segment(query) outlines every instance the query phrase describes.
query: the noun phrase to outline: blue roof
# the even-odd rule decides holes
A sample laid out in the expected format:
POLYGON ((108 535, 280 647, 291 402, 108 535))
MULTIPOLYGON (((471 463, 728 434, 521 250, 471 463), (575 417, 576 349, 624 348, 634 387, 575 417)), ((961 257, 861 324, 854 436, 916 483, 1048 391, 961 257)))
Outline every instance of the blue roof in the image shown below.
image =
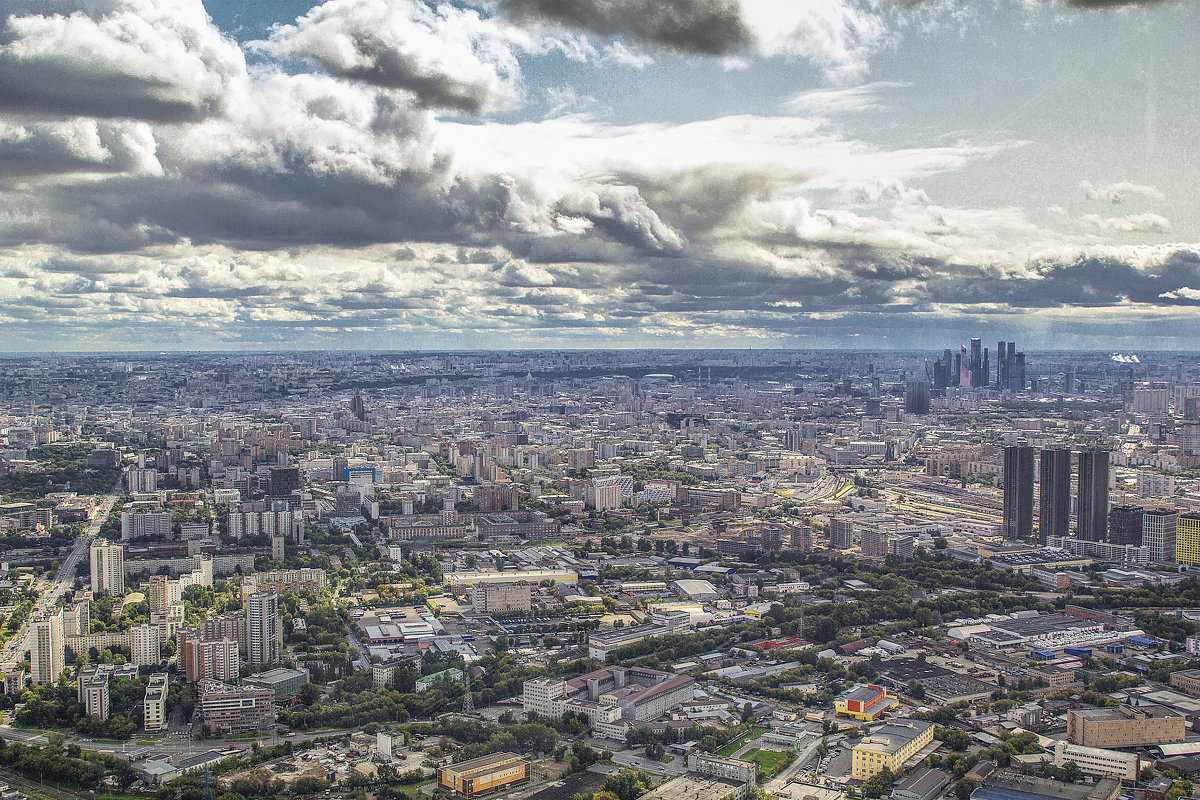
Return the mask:
POLYGON ((1059 800, 1052 795, 995 787, 979 787, 971 793, 971 800, 1041 800, 1045 798, 1049 800, 1059 800))

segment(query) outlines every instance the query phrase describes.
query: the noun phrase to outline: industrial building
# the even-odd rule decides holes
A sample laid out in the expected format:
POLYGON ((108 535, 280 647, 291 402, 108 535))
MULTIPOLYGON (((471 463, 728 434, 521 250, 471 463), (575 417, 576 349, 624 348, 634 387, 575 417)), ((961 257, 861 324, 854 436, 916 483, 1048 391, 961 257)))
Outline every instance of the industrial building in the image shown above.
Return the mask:
POLYGON ((692 677, 638 667, 609 667, 566 681, 549 678, 528 679, 524 685, 524 712, 547 717, 559 717, 567 710, 588 717, 599 735, 623 736, 624 726, 618 729, 604 727, 619 722, 640 722, 654 719, 693 698, 695 681, 692 677))
POLYGON ((835 698, 835 713, 864 721, 875 721, 886 711, 900 706, 898 698, 888 694, 883 687, 873 685, 857 684, 843 692, 835 698))
POLYGON ((1151 710, 1135 709, 1129 706, 1120 706, 1115 708, 1070 709, 1068 713, 1067 737, 1072 744, 1098 748, 1125 748, 1167 743, 1182 742, 1185 736, 1185 720, 1183 716, 1151 710))
POLYGON ((459 763, 439 767, 437 771, 437 786, 467 800, 528 783, 531 779, 530 762, 526 757, 508 752, 503 752, 484 756, 459 763))

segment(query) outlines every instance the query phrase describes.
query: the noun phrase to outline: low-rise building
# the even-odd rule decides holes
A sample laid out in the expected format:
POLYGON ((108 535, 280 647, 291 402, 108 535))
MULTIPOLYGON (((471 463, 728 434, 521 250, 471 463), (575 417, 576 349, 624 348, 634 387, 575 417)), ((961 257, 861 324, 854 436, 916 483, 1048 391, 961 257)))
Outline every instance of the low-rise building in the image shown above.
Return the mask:
POLYGON ((221 731, 227 733, 243 733, 269 728, 275 724, 274 691, 254 686, 234 686, 210 679, 200 682, 199 703, 203 725, 210 731, 221 731))
POLYGON ((852 748, 852 779, 865 780, 887 768, 894 774, 900 773, 905 763, 933 741, 934 723, 909 719, 893 720, 865 737, 852 748))
POLYGON ((1056 767, 1062 767, 1069 761, 1076 762, 1083 774, 1104 778, 1111 778, 1132 783, 1138 780, 1140 773, 1140 763, 1138 754, 1071 744, 1065 741, 1059 741, 1049 750, 1053 755, 1053 762, 1056 767))
POLYGON ((418 694, 424 692, 436 684, 446 682, 452 683, 461 682, 463 678, 463 674, 462 670, 455 668, 450 668, 419 678, 415 683, 415 690, 418 694))
POLYGON ((1072 744, 1101 748, 1126 748, 1184 741, 1186 720, 1183 716, 1151 710, 1135 709, 1129 706, 1120 706, 1115 708, 1071 709, 1068 713, 1067 737, 1072 744))
POLYGON ((1169 682, 1171 686, 1185 693, 1193 696, 1200 697, 1200 670, 1194 669, 1176 671, 1170 674, 1169 682))
POLYGON ((528 783, 531 779, 530 762, 525 756, 503 751, 459 763, 439 767, 437 771, 437 786, 467 800, 528 783))
POLYGON ((757 781, 757 770, 758 766, 756 762, 723 757, 697 750, 689 754, 687 760, 688 772, 699 774, 744 784, 755 785, 757 781))
POLYGON ((248 676, 242 681, 246 685, 255 686, 272 690, 274 697, 274 701, 277 706, 288 706, 293 705, 297 702, 301 686, 309 680, 309 673, 304 670, 285 668, 276 668, 248 676))
POLYGON ((835 698, 835 713, 864 721, 875 721, 886 711, 900 706, 898 698, 888 694, 883 687, 863 684, 857 684, 843 692, 835 698))

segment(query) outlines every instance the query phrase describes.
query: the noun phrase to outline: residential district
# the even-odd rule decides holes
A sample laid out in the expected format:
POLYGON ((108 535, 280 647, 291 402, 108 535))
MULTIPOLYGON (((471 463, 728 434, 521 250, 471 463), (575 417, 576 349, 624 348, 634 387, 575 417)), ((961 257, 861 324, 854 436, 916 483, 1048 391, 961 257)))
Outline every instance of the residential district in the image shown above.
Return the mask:
POLYGON ((1200 360, 1188 354, 1033 353, 977 340, 934 352, 700 351, 59 355, 0 359, 0 796, 230 800, 294 795, 404 800, 493 797, 520 800, 837 800, 841 798, 1155 800, 1200 797, 1200 511, 1200 360))

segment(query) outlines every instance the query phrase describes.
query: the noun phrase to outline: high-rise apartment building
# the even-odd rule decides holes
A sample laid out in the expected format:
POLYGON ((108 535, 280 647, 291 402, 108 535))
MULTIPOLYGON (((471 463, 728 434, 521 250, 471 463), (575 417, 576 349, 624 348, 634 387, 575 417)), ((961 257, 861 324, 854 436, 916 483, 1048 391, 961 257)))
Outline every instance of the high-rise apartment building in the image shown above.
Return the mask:
POLYGON ((1150 560, 1154 562, 1175 562, 1177 554, 1177 534, 1179 514, 1175 509, 1152 509, 1144 511, 1142 524, 1143 534, 1143 545, 1149 549, 1150 560))
POLYGON ((1070 532, 1071 485, 1072 451, 1068 449, 1047 449, 1040 452, 1039 529, 1039 542, 1046 543, 1050 537, 1068 537, 1070 532))
POLYGON ((1090 450, 1080 452, 1078 458, 1078 511, 1077 538, 1081 540, 1100 542, 1107 541, 1109 478, 1109 452, 1102 450, 1090 450))
POLYGON ((35 683, 49 685, 54 683, 64 668, 64 646, 61 613, 56 613, 47 619, 33 623, 30 627, 30 654, 31 680, 35 683))
POLYGON ((830 544, 830 548, 837 550, 844 550, 853 546, 854 540, 854 528, 853 523, 849 520, 835 517, 831 519, 829 532, 830 544))
POLYGON ((277 663, 282 659, 282 628, 279 610, 279 597, 274 591, 252 593, 247 599, 247 648, 246 661, 253 667, 265 666, 277 663))
POLYGON ((132 663, 139 666, 156 665, 161 662, 161 650, 160 629, 158 625, 143 624, 134 626, 132 630, 132 640, 131 655, 132 663))
POLYGON ((63 636, 81 636, 90 634, 90 598, 84 594, 62 610, 63 636))
POLYGON ((230 682, 236 681, 239 676, 239 648, 237 640, 227 637, 203 639, 199 631, 194 628, 180 634, 180 653, 186 679, 192 682, 208 679, 230 682))
POLYGON ((149 579, 148 598, 149 610, 151 614, 162 613, 166 610, 168 603, 168 597, 169 577, 165 575, 152 575, 149 579))
POLYGON ((1188 564, 1200 564, 1200 514, 1190 513, 1185 513, 1178 516, 1176 531, 1174 559, 1177 563, 1188 564))
POLYGON ((125 589, 125 574, 123 552, 123 545, 114 544, 102 539, 96 539, 90 546, 91 591, 95 594, 106 591, 115 597, 123 596, 125 589))
POLYGON ((1004 447, 1004 486, 1003 490, 1002 537, 1011 540, 1028 540, 1032 538, 1034 463, 1034 451, 1032 447, 1020 445, 1004 447))
POLYGON ((160 731, 167 727, 166 702, 168 691, 168 677, 166 673, 155 673, 149 677, 143 700, 143 727, 148 732, 160 731))
POLYGON ((1115 505, 1110 509, 1108 528, 1108 543, 1116 545, 1129 545, 1142 546, 1143 520, 1144 510, 1141 506, 1131 505, 1115 505))

